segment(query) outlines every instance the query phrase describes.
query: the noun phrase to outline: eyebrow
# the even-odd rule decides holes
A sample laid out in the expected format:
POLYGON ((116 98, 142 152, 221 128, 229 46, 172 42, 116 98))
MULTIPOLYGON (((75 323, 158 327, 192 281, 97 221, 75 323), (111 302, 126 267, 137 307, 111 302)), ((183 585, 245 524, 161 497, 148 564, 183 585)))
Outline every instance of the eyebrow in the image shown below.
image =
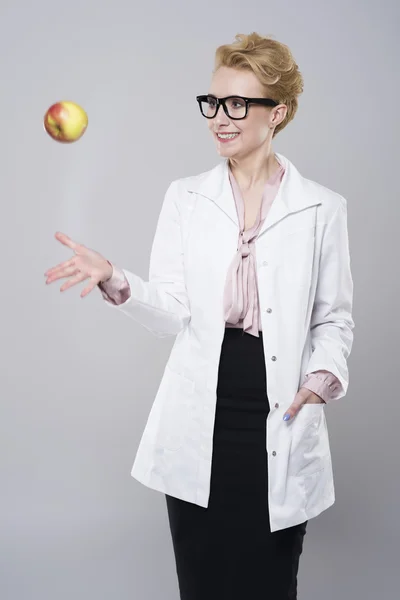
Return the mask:
MULTIPOLYGON (((218 98, 220 98, 233 97, 237 97, 241 98, 245 97, 240 94, 230 94, 226 96, 222 96, 218 98)), ((214 98, 217 98, 219 97, 214 94, 210 93, 207 93, 206 96, 210 96, 214 98)))

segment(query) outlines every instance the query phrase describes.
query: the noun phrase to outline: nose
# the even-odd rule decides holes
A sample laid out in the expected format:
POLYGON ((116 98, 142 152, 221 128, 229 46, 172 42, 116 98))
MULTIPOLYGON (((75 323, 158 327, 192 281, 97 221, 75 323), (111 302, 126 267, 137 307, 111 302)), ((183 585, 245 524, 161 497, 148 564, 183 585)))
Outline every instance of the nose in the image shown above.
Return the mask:
POLYGON ((213 120, 217 125, 222 124, 227 124, 231 123, 225 112, 222 105, 219 105, 217 111, 216 115, 214 116, 213 120))

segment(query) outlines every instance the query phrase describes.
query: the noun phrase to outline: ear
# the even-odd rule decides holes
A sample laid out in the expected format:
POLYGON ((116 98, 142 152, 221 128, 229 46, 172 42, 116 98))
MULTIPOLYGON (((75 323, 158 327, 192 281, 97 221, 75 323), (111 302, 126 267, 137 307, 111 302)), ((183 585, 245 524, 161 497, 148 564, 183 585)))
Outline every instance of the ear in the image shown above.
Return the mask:
POLYGON ((281 123, 285 118, 288 110, 286 105, 284 104, 280 104, 277 106, 272 108, 271 113, 271 125, 275 127, 281 123))

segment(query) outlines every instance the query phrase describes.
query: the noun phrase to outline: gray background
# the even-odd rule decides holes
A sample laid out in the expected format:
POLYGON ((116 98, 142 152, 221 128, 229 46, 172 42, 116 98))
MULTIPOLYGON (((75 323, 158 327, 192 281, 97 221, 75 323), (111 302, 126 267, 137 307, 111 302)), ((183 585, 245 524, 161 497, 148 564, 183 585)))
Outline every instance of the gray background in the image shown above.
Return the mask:
POLYGON ((399 3, 387 1, 288 2, 232 1, 222 3, 176 0, 148 2, 69 0, 63 3, 2 0, 0 9, 1 113, 1 313, 0 596, 2 600, 129 600, 178 600, 178 589, 164 497, 129 476, 134 457, 173 339, 157 339, 128 318, 105 307, 98 290, 81 300, 80 285, 60 295, 60 281, 45 287, 44 271, 72 254, 52 237, 58 229, 146 279, 151 244, 164 192, 173 179, 202 172, 220 161, 194 96, 208 91, 215 48, 240 32, 270 34, 290 46, 306 80, 297 117, 276 139, 274 149, 291 159, 302 173, 347 197, 354 292, 355 341, 350 359, 350 385, 347 397, 326 408, 333 456, 337 502, 330 510, 310 521, 299 571, 299 600, 394 599, 398 581, 399 495, 399 383, 398 320, 399 196, 398 191, 399 3), (51 140, 43 130, 42 118, 49 105, 64 98, 79 102, 89 113, 89 129, 79 142, 66 147, 51 140))

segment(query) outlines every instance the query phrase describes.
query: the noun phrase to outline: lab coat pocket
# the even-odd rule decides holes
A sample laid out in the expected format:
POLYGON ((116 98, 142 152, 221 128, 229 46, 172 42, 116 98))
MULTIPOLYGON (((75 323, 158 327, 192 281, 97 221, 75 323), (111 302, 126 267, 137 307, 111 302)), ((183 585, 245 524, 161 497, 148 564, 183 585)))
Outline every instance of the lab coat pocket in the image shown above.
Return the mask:
POLYGON ((194 382, 183 375, 173 370, 167 364, 158 392, 157 399, 160 403, 160 417, 157 441, 160 446, 166 449, 173 450, 179 449, 183 444, 188 427, 193 405, 194 382))
POLYGON ((290 473, 294 476, 299 477, 312 474, 320 470, 324 467, 327 450, 324 432, 325 421, 324 408, 324 403, 316 404, 304 404, 298 413, 294 418, 292 425, 292 438, 290 458, 290 473))

